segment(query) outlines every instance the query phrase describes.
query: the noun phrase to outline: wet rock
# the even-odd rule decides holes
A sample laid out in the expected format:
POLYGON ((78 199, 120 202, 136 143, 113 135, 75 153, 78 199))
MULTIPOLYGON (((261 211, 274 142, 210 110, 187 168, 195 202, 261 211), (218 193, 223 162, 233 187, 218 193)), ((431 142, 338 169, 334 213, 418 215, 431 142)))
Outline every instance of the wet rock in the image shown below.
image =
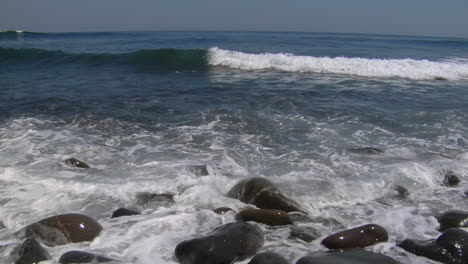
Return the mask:
POLYGON ((97 263, 115 261, 115 260, 102 256, 96 255, 92 253, 81 251, 68 251, 61 256, 59 260, 59 263, 65 264, 74 263, 97 263))
POLYGON ((298 260, 295 264, 377 264, 399 264, 399 262, 392 258, 382 254, 361 250, 349 250, 347 251, 341 251, 326 253, 320 253, 303 257, 298 260))
POLYGON ((19 257, 15 263, 16 264, 33 264, 38 263, 41 261, 47 260, 51 259, 49 254, 35 239, 29 238, 24 241, 20 247, 18 253, 19 253, 19 257))
POLYGON ((400 185, 396 185, 395 184, 394 189, 397 193, 397 197, 401 199, 404 199, 408 197, 410 193, 409 193, 408 189, 400 185))
POLYGON ((289 264, 289 262, 280 255, 276 253, 272 252, 263 252, 258 254, 247 263, 248 264, 289 264))
POLYGON ((17 235, 21 238, 35 238, 41 242, 48 246, 62 245, 70 243, 76 243, 86 241, 91 241, 98 236, 102 229, 101 225, 95 220, 88 216, 80 214, 63 214, 44 219, 30 225, 17 232, 17 235))
POLYGON ((449 170, 447 171, 442 172, 444 177, 442 184, 447 187, 457 187, 460 183, 461 181, 458 175, 457 175, 452 171, 449 170))
POLYGON ((435 77, 434 80, 443 81, 447 81, 448 79, 444 77, 435 77))
POLYGON ((362 248, 373 245, 380 242, 384 242, 388 240, 388 234, 386 230, 382 227, 378 225, 372 224, 365 225, 342 231, 329 236, 322 240, 322 244, 326 247, 330 249, 341 249, 358 248, 362 248))
POLYGON ((291 229, 290 236, 292 238, 296 238, 304 241, 309 243, 320 237, 320 235, 318 231, 314 229, 310 228, 304 228, 294 227, 291 229))
POLYGON ((445 212, 437 217, 436 217, 440 225, 439 230, 439 231, 443 232, 447 229, 451 228, 468 227, 468 211, 452 210, 445 212))
POLYGON ((262 223, 267 225, 274 226, 293 224, 292 219, 286 212, 280 210, 264 209, 247 209, 240 212, 236 215, 236 220, 247 221, 252 221, 262 223))
POLYGON ((75 158, 68 158, 70 159, 66 159, 65 162, 66 164, 72 167, 81 168, 90 168, 87 164, 75 158))
POLYGON ((227 264, 244 260, 256 254, 259 249, 264 245, 264 236, 261 230, 255 226, 244 222, 235 222, 223 225, 215 229, 211 233, 206 236, 184 241, 177 245, 175 251, 175 255, 181 264, 227 264))
POLYGON ((208 170, 206 165, 193 165, 188 167, 189 172, 190 172, 196 176, 208 176, 209 174, 208 170))
POLYGON ((0 229, 2 229, 6 228, 3 222, 1 220, 0 222, 0 229))
POLYGON ((140 212, 133 210, 125 208, 120 208, 116 210, 112 213, 111 219, 112 218, 120 217, 122 216, 139 215, 140 213, 140 212))
POLYGON ((172 193, 158 193, 160 194, 145 192, 141 192, 136 194, 137 205, 144 206, 148 206, 153 205, 157 206, 168 207, 174 204, 174 194, 172 193))
POLYGON ((234 211, 233 209, 226 207, 220 207, 218 208, 217 208, 213 210, 215 213, 223 215, 230 211, 234 211))
POLYGON ((347 151, 356 154, 373 155, 377 155, 383 153, 384 151, 380 149, 371 147, 365 147, 363 148, 353 148, 347 149, 347 151))
POLYGON ((419 256, 423 256, 433 260, 448 264, 468 263, 468 232, 461 229, 448 229, 434 241, 435 240, 423 241, 416 241, 408 239, 397 245, 409 252, 419 256))
POLYGON ((263 178, 250 178, 241 181, 234 186, 227 194, 228 197, 238 199, 242 202, 255 205, 262 209, 271 209, 282 210, 289 213, 295 211, 299 212, 303 212, 300 208, 298 204, 290 199, 284 196, 274 184, 267 180, 263 178))

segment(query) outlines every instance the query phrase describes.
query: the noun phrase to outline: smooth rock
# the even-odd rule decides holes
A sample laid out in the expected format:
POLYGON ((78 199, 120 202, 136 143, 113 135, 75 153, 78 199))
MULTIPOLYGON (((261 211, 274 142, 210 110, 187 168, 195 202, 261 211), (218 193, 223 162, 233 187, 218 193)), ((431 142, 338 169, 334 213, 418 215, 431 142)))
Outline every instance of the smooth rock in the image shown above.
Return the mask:
POLYGON ((322 240, 322 244, 326 247, 330 249, 341 249, 358 248, 362 248, 376 244, 376 243, 388 241, 388 234, 386 230, 382 227, 378 225, 374 224, 365 225, 342 231, 329 236, 322 240))
POLYGON ((209 174, 208 170, 206 165, 193 165, 188 167, 189 172, 190 172, 196 176, 208 176, 209 174))
POLYGON ((315 240, 320 237, 320 235, 318 231, 312 228, 305 228, 293 227, 291 230, 290 234, 290 238, 296 238, 304 241, 309 243, 315 240))
POLYGON ((451 228, 468 227, 468 211, 454 210, 450 210, 436 217, 440 225, 439 230, 439 231, 443 232, 447 229, 451 228))
POLYGON ((255 226, 244 222, 235 222, 223 225, 215 229, 211 233, 206 236, 184 241, 177 245, 175 252, 176 257, 181 264, 229 264, 238 261, 244 260, 256 254, 259 249, 264 245, 264 236, 262 231, 255 226))
POLYGON ((70 159, 66 159, 65 162, 66 164, 72 167, 81 168, 90 168, 87 164, 75 158, 68 158, 70 159))
POLYGON ((280 255, 276 253, 272 252, 263 252, 258 254, 247 263, 248 264, 289 264, 289 262, 280 255))
POLYGON ((115 260, 102 256, 87 252, 81 251, 68 251, 61 256, 59 260, 59 263, 65 264, 76 263, 97 263, 115 261, 115 260))
POLYGON ((218 208, 217 208, 213 210, 215 213, 223 215, 230 211, 234 211, 233 209, 226 207, 220 207, 218 208))
POLYGON ((433 260, 448 264, 464 264, 468 263, 468 232, 461 229, 451 228, 453 229, 448 229, 435 240, 423 241, 416 241, 407 239, 397 245, 409 252, 419 256, 423 256, 433 260))
POLYGON ((252 221, 262 223, 267 225, 274 226, 293 224, 292 219, 286 212, 280 210, 264 209, 247 209, 239 212, 236 216, 236 220, 247 221, 252 221))
POLYGON ((36 240, 32 238, 27 238, 22 244, 19 249, 19 257, 15 263, 16 264, 35 264, 40 262, 41 261, 47 260, 51 259, 49 254, 36 240))
POLYGON ((250 178, 241 181, 231 188, 231 189, 227 194, 228 197, 238 199, 245 203, 252 204, 262 209, 275 209, 287 212, 303 212, 297 203, 283 195, 275 185, 266 179, 262 178, 250 178))
POLYGON ((384 151, 380 149, 371 147, 365 147, 363 148, 353 148, 347 149, 347 151, 356 154, 374 155, 377 155, 383 153, 384 151))
POLYGON ((295 264, 399 264, 399 262, 392 258, 382 254, 361 250, 350 250, 346 251, 339 251, 327 253, 320 253, 303 257, 298 260, 295 264))
POLYGON ((112 218, 114 218, 124 216, 138 215, 141 214, 140 212, 133 210, 125 208, 120 208, 116 210, 112 213, 111 219, 112 218))
POLYGON ((174 204, 174 194, 172 193, 158 193, 160 194, 145 192, 141 192, 136 194, 137 205, 143 206, 154 205, 159 206, 168 207, 173 204, 174 204))
POLYGON ((102 226, 95 220, 88 216, 80 214, 63 214, 44 219, 30 225, 18 231, 17 235, 21 238, 35 238, 41 242, 48 246, 62 245, 70 243, 76 243, 86 241, 91 241, 98 236, 102 229, 102 226))

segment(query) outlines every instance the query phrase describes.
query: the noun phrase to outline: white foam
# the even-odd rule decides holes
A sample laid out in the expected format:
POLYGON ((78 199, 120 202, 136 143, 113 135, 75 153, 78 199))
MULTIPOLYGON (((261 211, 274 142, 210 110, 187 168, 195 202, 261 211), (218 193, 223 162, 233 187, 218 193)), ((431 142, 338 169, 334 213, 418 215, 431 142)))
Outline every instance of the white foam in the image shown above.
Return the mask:
POLYGON ((463 60, 435 61, 407 59, 371 59, 367 58, 327 57, 299 56, 291 54, 280 53, 276 54, 271 53, 255 54, 251 54, 235 51, 225 50, 217 48, 211 48, 209 51, 209 64, 215 66, 223 66, 231 68, 246 70, 259 70, 272 69, 290 72, 344 74, 368 77, 398 77, 419 80, 425 80, 439 78, 450 80, 468 79, 468 61, 463 60))

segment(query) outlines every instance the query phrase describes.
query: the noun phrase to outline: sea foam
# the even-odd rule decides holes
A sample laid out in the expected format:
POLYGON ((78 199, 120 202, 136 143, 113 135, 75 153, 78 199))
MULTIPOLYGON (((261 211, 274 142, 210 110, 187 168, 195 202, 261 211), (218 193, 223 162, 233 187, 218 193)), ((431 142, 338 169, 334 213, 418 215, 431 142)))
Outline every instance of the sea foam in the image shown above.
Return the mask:
POLYGON ((453 59, 442 61, 416 60, 414 59, 373 59, 365 58, 329 57, 299 56, 286 53, 279 53, 275 54, 271 53, 253 54, 246 53, 221 49, 215 47, 210 49, 208 54, 209 60, 209 64, 213 66, 223 66, 231 68, 246 70, 261 70, 272 69, 289 72, 314 73, 346 74, 367 77, 384 77, 382 78, 397 77, 418 80, 441 79, 453 80, 468 79, 468 62, 460 59, 453 59))

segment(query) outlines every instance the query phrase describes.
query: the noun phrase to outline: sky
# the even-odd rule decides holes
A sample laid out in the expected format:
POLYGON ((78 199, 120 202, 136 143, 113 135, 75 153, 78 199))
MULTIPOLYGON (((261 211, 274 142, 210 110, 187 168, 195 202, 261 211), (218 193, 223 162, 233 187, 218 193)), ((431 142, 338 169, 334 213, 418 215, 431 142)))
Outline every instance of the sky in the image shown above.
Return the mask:
POLYGON ((285 31, 382 34, 454 37, 468 38, 468 0, 305 0, 238 0, 234 1, 212 0, 0 0, 0 30, 24 30, 38 32, 126 31, 179 30, 225 30, 258 31, 285 31))

